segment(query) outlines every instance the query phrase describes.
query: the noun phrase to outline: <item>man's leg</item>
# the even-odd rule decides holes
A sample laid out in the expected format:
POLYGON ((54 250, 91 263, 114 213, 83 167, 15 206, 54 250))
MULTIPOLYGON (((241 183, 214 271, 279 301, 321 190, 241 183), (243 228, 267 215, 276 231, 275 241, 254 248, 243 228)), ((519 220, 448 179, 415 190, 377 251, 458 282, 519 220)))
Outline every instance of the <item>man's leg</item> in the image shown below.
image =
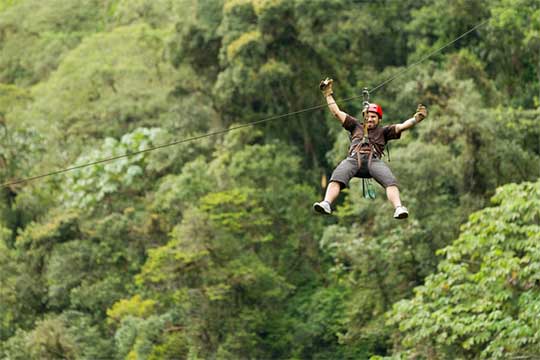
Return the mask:
POLYGON ((339 195, 341 189, 341 185, 338 182, 332 181, 328 184, 325 195, 324 200, 330 204, 331 204, 336 200, 339 195))
POLYGON ((358 170, 358 163, 355 157, 348 157, 341 162, 334 170, 326 190, 324 201, 314 203, 313 207, 315 211, 324 214, 332 214, 331 205, 337 198, 342 188, 347 186, 351 178, 355 175, 358 170))
POLYGON ((325 195, 324 200, 320 202, 316 202, 313 206, 314 210, 320 213, 325 214, 331 214, 332 210, 331 209, 331 205, 337 198, 339 194, 341 189, 341 185, 336 181, 332 181, 328 184, 325 195))
POLYGON ((398 187, 394 185, 386 187, 386 191, 387 197, 390 202, 391 202, 395 209, 394 214, 394 218, 399 219, 404 219, 408 217, 408 211, 406 207, 402 206, 398 187))
POLYGON ((396 208, 401 205, 400 195, 398 187, 394 185, 386 187, 386 194, 388 199, 392 204, 394 208, 396 208))
POLYGON ((397 181, 395 177, 386 163, 379 159, 374 159, 371 164, 370 173, 374 179, 382 185, 386 190, 386 194, 388 199, 392 204, 395 210, 393 216, 397 219, 403 219, 408 217, 408 210, 401 203, 399 190, 397 186, 397 181))

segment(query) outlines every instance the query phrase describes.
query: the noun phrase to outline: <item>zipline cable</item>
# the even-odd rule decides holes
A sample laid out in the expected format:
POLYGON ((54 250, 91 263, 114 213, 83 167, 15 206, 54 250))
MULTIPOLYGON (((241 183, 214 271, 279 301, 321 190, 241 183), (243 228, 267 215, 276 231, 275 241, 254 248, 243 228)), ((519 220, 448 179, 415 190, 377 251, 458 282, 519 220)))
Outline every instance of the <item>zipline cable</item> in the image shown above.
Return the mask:
POLYGON ((447 47, 453 44, 478 28, 486 24, 489 20, 488 18, 482 22, 476 25, 450 42, 439 48, 431 52, 419 60, 408 66, 404 69, 388 79, 383 82, 374 88, 370 90, 371 92, 375 91, 390 82, 410 69, 424 61, 435 54, 441 51, 447 47))
MULTIPOLYGON (((133 152, 128 152, 124 154, 102 159, 95 161, 53 171, 30 177, 20 179, 3 183, 1 187, 6 187, 64 173, 75 170, 132 156, 172 146, 197 140, 204 138, 221 134, 238 129, 257 125, 266 122, 323 108, 329 104, 319 105, 283 114, 270 117, 225 129, 201 135, 183 139, 133 152)), ((377 90, 437 53, 448 47, 467 35, 485 24, 490 19, 486 19, 448 43, 428 54, 391 77, 370 90, 372 92, 377 90)), ((339 104, 351 101, 363 97, 363 95, 359 95, 343 99, 337 100, 334 103, 339 104)))
POLYGON ((130 152, 124 154, 102 159, 95 161, 57 170, 39 175, 8 182, 2 184, 3 187, 31 181, 46 177, 68 172, 74 170, 92 166, 99 164, 113 161, 119 159, 132 156, 143 153, 176 145, 201 139, 203 138, 221 134, 242 128, 256 125, 265 122, 310 111, 321 108, 326 106, 326 104, 322 105, 319 105, 280 115, 273 116, 256 121, 209 133, 171 142, 164 144, 151 147, 141 150, 130 152))

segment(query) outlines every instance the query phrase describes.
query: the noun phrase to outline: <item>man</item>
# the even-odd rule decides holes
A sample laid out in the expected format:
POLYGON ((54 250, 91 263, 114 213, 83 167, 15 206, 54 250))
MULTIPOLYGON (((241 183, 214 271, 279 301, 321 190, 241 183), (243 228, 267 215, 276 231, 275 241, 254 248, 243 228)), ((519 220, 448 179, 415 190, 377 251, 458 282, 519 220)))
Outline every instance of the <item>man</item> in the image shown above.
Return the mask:
POLYGON ((394 219, 404 219, 408 217, 408 210, 401 203, 397 180, 386 163, 382 159, 385 146, 388 141, 400 138, 402 132, 414 126, 427 116, 427 110, 425 106, 419 105, 413 117, 399 124, 379 126, 383 115, 382 108, 376 104, 369 104, 363 112, 364 120, 367 124, 361 123, 355 118, 340 110, 333 97, 333 80, 328 78, 320 82, 320 88, 326 100, 331 113, 339 120, 344 128, 351 133, 351 142, 348 157, 339 164, 334 171, 326 190, 324 200, 313 205, 314 210, 323 214, 332 214, 331 205, 337 198, 342 188, 347 187, 352 177, 374 178, 379 184, 385 188, 387 197, 394 207, 394 219), (364 126, 367 127, 368 136, 364 138, 364 126))

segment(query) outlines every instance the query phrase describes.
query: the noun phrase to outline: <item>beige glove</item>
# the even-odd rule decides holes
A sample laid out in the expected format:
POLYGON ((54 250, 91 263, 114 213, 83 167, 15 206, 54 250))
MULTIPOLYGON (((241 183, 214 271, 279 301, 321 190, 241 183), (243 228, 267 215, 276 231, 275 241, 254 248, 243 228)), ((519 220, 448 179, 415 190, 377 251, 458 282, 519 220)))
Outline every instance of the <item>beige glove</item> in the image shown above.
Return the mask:
POLYGON ((332 87, 333 83, 333 79, 327 78, 326 79, 321 81, 319 87, 323 94, 325 98, 330 95, 333 95, 333 91, 332 87))
POLYGON ((414 115, 415 120, 418 122, 420 122, 426 118, 428 114, 427 113, 427 109, 425 105, 419 104, 417 108, 416 112, 414 115))

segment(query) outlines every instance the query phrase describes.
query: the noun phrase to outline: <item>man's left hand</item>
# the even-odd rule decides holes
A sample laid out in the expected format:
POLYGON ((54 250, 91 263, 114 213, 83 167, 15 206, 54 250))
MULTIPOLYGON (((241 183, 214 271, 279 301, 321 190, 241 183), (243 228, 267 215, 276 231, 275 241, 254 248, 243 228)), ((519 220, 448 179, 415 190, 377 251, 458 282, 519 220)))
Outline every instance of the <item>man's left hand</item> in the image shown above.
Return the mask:
POLYGON ((421 122, 423 120, 427 117, 427 109, 425 105, 419 104, 417 108, 415 115, 414 113, 414 118, 415 118, 417 122, 421 122))

